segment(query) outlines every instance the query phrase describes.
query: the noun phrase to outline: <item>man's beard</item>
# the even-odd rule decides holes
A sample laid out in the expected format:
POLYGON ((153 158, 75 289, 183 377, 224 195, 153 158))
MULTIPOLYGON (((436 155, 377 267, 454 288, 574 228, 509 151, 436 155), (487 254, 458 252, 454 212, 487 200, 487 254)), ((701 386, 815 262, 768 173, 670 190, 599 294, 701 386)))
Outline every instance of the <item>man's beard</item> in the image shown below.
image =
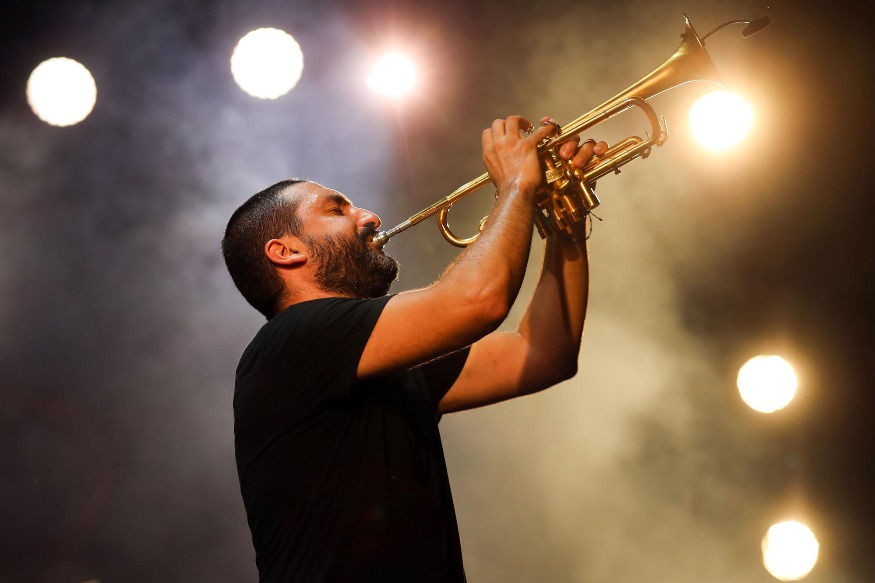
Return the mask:
POLYGON ((301 237, 309 248, 316 265, 316 282, 325 291, 349 297, 374 298, 383 296, 388 292, 398 273, 398 262, 393 258, 375 250, 367 243, 367 237, 376 230, 369 225, 363 229, 355 237, 346 237, 342 235, 327 236, 319 240, 308 237, 301 237))

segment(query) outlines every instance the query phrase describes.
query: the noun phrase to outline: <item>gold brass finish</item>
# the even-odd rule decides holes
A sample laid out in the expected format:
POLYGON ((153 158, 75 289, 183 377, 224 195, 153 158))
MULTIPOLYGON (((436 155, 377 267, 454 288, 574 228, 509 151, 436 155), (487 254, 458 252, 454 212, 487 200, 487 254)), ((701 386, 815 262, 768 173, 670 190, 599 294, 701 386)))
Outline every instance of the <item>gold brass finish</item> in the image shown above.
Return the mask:
MULTIPOLYGON (((674 54, 643 78, 617 95, 563 127, 553 136, 544 140, 537 148, 545 174, 545 182, 536 195, 535 225, 543 239, 557 232, 569 229, 574 224, 585 219, 587 214, 601 203, 593 190, 596 180, 610 173, 620 173, 619 168, 637 158, 646 158, 654 145, 658 147, 664 144, 668 136, 664 121, 660 119, 646 100, 667 90, 692 81, 709 81, 722 86, 720 76, 688 18, 684 15, 686 27, 681 44, 674 54), (558 154, 559 145, 573 137, 633 107, 637 107, 648 117, 651 127, 645 138, 631 136, 611 146, 603 155, 593 157, 585 167, 579 169, 561 159, 558 154)), ((448 224, 447 213, 454 203, 481 188, 490 181, 488 174, 483 174, 395 227, 375 234, 374 243, 380 248, 393 236, 435 214, 439 214, 439 228, 446 240, 456 246, 465 247, 476 240, 480 233, 468 238, 460 238, 453 234, 448 224)), ((480 224, 481 231, 486 218, 480 224)))

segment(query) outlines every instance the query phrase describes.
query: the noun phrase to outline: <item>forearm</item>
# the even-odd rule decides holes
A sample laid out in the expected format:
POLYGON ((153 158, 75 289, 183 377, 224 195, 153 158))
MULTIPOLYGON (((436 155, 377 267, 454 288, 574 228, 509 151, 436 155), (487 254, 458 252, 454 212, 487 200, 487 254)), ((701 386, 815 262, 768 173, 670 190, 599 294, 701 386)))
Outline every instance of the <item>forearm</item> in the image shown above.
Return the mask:
POLYGON ((518 332, 527 342, 541 365, 567 371, 571 374, 575 371, 580 348, 588 300, 589 278, 588 247, 586 240, 576 242, 562 234, 557 234, 547 239, 542 271, 534 294, 519 327, 518 332))
MULTIPOLYGON (((423 289, 399 293, 386 304, 362 354, 357 371, 359 379, 417 365, 476 342, 495 330, 506 317, 521 282, 531 238, 533 206, 522 201, 508 199, 499 202, 491 214, 492 226, 484 230, 483 238, 467 248, 436 283, 423 289)), ((525 194, 508 192, 508 197, 525 194)))
POLYGON ((497 199, 488 217, 486 226, 476 242, 467 248, 441 279, 438 284, 458 291, 461 298, 476 305, 483 305, 492 313, 492 306, 499 308, 495 313, 503 319, 516 297, 524 275, 529 251, 533 219, 535 190, 544 181, 543 171, 537 153, 537 145, 554 131, 555 124, 547 124, 531 131, 531 124, 519 116, 510 116, 505 120, 497 119, 482 133, 483 159, 491 180, 497 189, 497 199))
POLYGON ((508 310, 515 299, 523 280, 530 249, 534 207, 531 194, 510 184, 502 189, 487 218, 486 223, 476 242, 469 246, 447 270, 440 281, 461 287, 471 292, 500 298, 508 310))

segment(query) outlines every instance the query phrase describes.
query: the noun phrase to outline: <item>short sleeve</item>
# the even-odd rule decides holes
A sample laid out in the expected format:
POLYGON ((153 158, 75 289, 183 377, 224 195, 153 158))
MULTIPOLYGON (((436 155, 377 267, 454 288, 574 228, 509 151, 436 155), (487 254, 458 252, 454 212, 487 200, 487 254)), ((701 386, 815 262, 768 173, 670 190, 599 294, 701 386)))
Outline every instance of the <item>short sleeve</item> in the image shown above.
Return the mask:
POLYGON ((266 370, 275 370, 295 384, 295 388, 305 399, 312 390, 327 392, 327 396, 344 396, 354 382, 359 361, 372 332, 390 296, 369 300, 350 298, 332 298, 305 302, 278 316, 281 320, 265 344, 266 370))
POLYGON ((302 426, 335 403, 342 403, 350 397, 355 380, 358 362, 383 309, 391 296, 376 299, 330 298, 309 301, 294 305, 272 319, 262 328, 244 352, 237 369, 234 399, 235 433, 239 471, 242 477, 246 467, 271 443, 286 432, 302 426))
POLYGON ((433 409, 437 410, 440 401, 456 381, 463 368, 471 347, 466 347, 419 366, 412 371, 422 378, 428 393, 428 397, 433 409))
POLYGON ((383 309, 391 296, 368 300, 353 298, 329 298, 309 301, 293 305, 269 321, 256 336, 244 353, 237 370, 237 389, 235 393, 235 407, 258 412, 260 417, 264 416, 268 407, 285 409, 286 421, 307 416, 326 401, 347 396, 354 383, 358 362, 383 309))

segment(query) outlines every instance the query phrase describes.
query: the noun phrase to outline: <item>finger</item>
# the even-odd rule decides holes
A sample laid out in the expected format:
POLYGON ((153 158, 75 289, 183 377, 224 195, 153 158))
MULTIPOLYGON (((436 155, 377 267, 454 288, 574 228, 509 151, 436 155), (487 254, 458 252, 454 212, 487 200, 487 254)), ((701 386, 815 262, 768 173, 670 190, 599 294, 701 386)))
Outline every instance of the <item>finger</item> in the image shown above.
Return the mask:
POLYGON ((491 133, 493 137, 497 137, 505 135, 506 131, 506 121, 502 119, 495 119, 492 123, 490 129, 491 133))
POLYGON ((550 118, 544 118, 539 127, 533 132, 531 134, 528 139, 532 140, 536 142, 540 142, 557 132, 558 124, 550 118))
POLYGON ((579 139, 579 135, 576 135, 567 141, 562 143, 559 149, 559 154, 562 159, 567 160, 571 159, 577 151, 580 138, 579 139))
POLYGON ((492 132, 490 128, 488 128, 482 131, 481 138, 482 150, 485 157, 487 151, 492 147, 493 141, 492 132))
POLYGON ((548 116, 540 117, 539 124, 542 127, 547 126, 555 128, 559 128, 558 122, 554 119, 548 116))
POLYGON ((585 166, 595 156, 602 156, 608 151, 609 147, 605 141, 596 142, 592 139, 585 141, 578 153, 572 161, 572 164, 579 168, 585 166))
POLYGON ((586 139, 581 145, 571 161, 573 165, 579 168, 586 165, 594 155, 594 150, 597 144, 595 140, 591 139, 586 139))
POLYGON ((521 116, 517 115, 507 117, 506 128, 507 133, 511 135, 520 135, 521 130, 525 130, 527 131, 533 126, 530 122, 521 116))

